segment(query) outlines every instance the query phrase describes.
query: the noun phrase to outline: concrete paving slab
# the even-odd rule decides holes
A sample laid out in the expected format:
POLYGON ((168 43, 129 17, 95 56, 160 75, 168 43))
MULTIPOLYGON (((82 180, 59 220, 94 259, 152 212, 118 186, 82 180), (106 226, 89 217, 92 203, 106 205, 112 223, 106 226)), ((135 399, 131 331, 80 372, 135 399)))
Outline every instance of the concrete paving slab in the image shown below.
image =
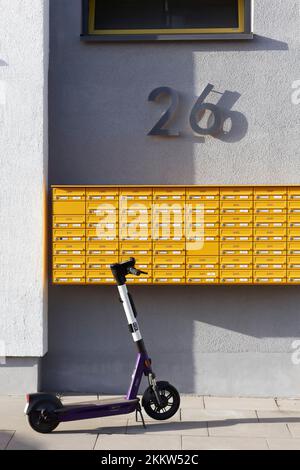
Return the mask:
MULTIPOLYGON (((181 417, 181 414, 180 409, 179 409, 172 418, 169 419, 168 422, 175 422, 180 421, 181 417)), ((146 423, 152 422, 157 423, 157 420, 155 420, 147 415, 143 408, 142 410, 143 412, 143 416, 146 423)), ((129 422, 132 423, 136 423, 135 413, 129 415, 129 422)), ((142 422, 140 417, 138 414, 138 418, 137 422, 140 423, 142 422)))
POLYGON ((105 435, 99 436, 96 445, 95 450, 181 450, 181 436, 164 436, 163 439, 161 435, 157 436, 147 434, 149 435, 129 435, 121 436, 113 435, 109 436, 105 435))
POLYGON ((300 425, 300 411, 296 411, 280 410, 279 409, 276 411, 272 410, 268 411, 264 411, 260 410, 257 411, 258 418, 260 423, 299 423, 300 425))
POLYGON ((253 422, 244 422, 240 423, 237 421, 227 420, 229 421, 208 422, 208 431, 210 436, 221 437, 240 437, 263 438, 269 438, 273 437, 284 438, 291 438, 288 428, 285 424, 277 423, 267 423, 265 424, 253 422))
POLYGON ((300 450, 300 439, 268 439, 267 441, 269 449, 272 450, 300 450))
POLYGON ((182 421, 175 422, 164 421, 160 422, 151 422, 147 424, 147 428, 145 429, 141 426, 137 426, 131 423, 128 424, 127 431, 128 434, 132 434, 141 435, 145 434, 147 435, 156 434, 154 435, 160 434, 163 440, 166 435, 179 435, 186 434, 184 435, 208 436, 207 425, 206 421, 200 422, 180 422, 182 421))
POLYGON ((27 418, 25 414, 24 415, 24 410, 26 403, 25 397, 0 397, 0 428, 5 430, 6 429, 10 430, 11 429, 16 430, 14 429, 26 428, 28 427, 27 418))
POLYGON ((181 403, 180 405, 181 409, 185 409, 189 408, 196 409, 203 409, 204 407, 204 400, 203 396, 182 395, 181 398, 181 403))
POLYGON ((224 397, 204 397, 204 404, 206 409, 214 409, 237 410, 277 410, 278 408, 275 399, 271 398, 246 398, 224 397))
POLYGON ((58 427, 54 432, 61 433, 86 433, 97 434, 101 433, 108 434, 121 434, 126 432, 127 425, 128 421, 128 415, 122 416, 108 417, 86 420, 69 422, 61 423, 58 427))
POLYGON ((292 437, 299 438, 300 438, 300 423, 290 423, 292 422, 288 423, 288 429, 289 429, 292 436, 292 437))
POLYGON ((296 411, 300 411, 300 399, 277 399, 277 404, 279 408, 279 409, 284 410, 296 411))
POLYGON ((182 435, 182 449, 185 450, 248 450, 268 450, 268 447, 266 439, 260 438, 242 438, 226 437, 222 438, 212 437, 202 437, 188 436, 182 435))
POLYGON ((12 438, 15 432, 16 431, 0 431, 0 450, 5 450, 7 446, 12 438))
POLYGON ((237 410, 228 410, 194 409, 182 409, 181 412, 181 417, 182 421, 218 421, 231 420, 234 422, 238 421, 240 422, 247 421, 254 422, 258 422, 257 416, 255 411, 237 410))
POLYGON ((45 435, 39 434, 32 431, 25 432, 17 431, 14 435, 9 444, 6 450, 93 450, 97 439, 97 435, 79 433, 73 434, 66 434, 62 435, 59 433, 53 433, 45 435))

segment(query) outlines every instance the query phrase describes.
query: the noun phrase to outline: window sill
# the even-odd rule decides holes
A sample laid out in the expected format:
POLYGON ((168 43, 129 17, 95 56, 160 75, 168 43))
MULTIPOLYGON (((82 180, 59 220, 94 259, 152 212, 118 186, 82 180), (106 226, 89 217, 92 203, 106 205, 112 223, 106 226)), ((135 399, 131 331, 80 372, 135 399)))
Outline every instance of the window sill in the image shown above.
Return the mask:
POLYGON ((148 41, 146 42, 155 41, 200 41, 237 40, 251 40, 255 37, 253 33, 224 33, 222 34, 172 34, 154 35, 150 34, 132 35, 102 35, 82 34, 80 38, 82 41, 89 42, 141 42, 148 41))

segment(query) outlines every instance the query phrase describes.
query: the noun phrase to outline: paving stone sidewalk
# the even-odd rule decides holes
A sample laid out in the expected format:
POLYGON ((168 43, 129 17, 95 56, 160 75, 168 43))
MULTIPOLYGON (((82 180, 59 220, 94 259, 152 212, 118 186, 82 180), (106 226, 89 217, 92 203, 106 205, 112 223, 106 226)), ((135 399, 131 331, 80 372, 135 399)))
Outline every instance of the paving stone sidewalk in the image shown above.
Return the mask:
MULTIPOLYGON (((60 424, 52 434, 46 435, 37 434, 31 430, 24 415, 24 397, 0 397, 0 450, 20 450, 25 449, 46 450, 91 450, 127 450, 131 449, 152 450, 259 450, 300 450, 300 400, 252 398, 239 398, 205 397, 188 395, 182 397, 180 411, 168 422, 157 422, 147 418, 147 430, 135 421, 134 415, 114 417, 60 424)), ((101 399, 101 396, 84 397, 67 396, 62 399, 66 403, 88 399, 101 399)))

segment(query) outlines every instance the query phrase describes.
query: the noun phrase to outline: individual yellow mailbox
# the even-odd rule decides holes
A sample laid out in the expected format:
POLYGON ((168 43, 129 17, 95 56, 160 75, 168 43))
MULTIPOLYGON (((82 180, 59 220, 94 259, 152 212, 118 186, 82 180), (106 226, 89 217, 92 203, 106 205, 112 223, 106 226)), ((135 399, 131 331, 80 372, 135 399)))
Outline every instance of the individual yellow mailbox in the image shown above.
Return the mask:
POLYGON ((53 228, 74 229, 81 228, 85 228, 85 215, 83 214, 84 215, 79 215, 75 216, 69 215, 53 216, 53 228))
POLYGON ((300 284, 300 187, 239 186, 235 187, 165 186, 77 186, 59 186, 53 188, 52 199, 53 216, 52 223, 53 283, 58 284, 114 284, 109 265, 135 256, 137 266, 149 274, 136 278, 130 276, 129 282, 136 284, 188 284, 225 284, 229 285, 248 284, 300 284))

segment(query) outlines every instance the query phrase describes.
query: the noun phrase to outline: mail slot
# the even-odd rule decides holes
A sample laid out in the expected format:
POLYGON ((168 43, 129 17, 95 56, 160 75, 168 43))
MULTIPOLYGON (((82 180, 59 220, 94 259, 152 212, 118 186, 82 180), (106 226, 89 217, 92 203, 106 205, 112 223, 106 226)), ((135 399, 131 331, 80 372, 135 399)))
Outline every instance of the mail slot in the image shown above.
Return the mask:
POLYGON ((259 228, 276 228, 285 227, 287 222, 286 215, 285 213, 277 215, 261 214, 255 214, 254 219, 254 225, 259 228))
POLYGON ((264 241, 255 241, 254 244, 254 248, 256 251, 263 250, 271 250, 284 251, 287 249, 287 245, 285 241, 278 241, 274 242, 264 241))
POLYGON ((186 265, 187 269, 192 270, 205 270, 218 269, 219 267, 219 258, 217 257, 203 257, 191 256, 187 256, 186 259, 186 265))
POLYGON ((85 253, 85 242, 78 242, 68 243, 60 242, 56 243, 57 242, 53 243, 53 254, 56 255, 84 255, 85 253))
POLYGON ((91 229, 87 229, 86 232, 86 236, 88 241, 108 240, 112 240, 118 239, 118 231, 116 227, 115 226, 111 227, 102 227, 101 225, 97 228, 91 229))
POLYGON ((143 242, 135 241, 133 242, 120 242, 120 253, 122 256, 125 255, 131 257, 129 256, 142 255, 147 255, 147 256, 152 254, 152 242, 143 242))
POLYGON ((83 215, 71 216, 65 215, 63 216, 53 216, 53 227, 56 228, 71 229, 76 228, 74 229, 80 228, 84 228, 85 226, 85 216, 83 215))
POLYGON ((81 241, 85 240, 85 230, 83 229, 54 229, 53 232, 53 240, 56 241, 81 241))
POLYGON ((118 262, 118 256, 114 255, 102 255, 104 256, 95 255, 91 256, 89 254, 86 258, 86 261, 87 269, 110 269, 110 265, 118 262))
POLYGON ((186 201, 186 213, 203 213, 209 215, 210 213, 213 214, 217 213, 219 209, 220 205, 219 201, 217 200, 189 200, 191 201, 186 201))
POLYGON ((276 269, 272 270, 256 269, 254 271, 254 277, 257 278, 286 278, 286 269, 276 269))
POLYGON ((223 284, 234 284, 238 285, 247 284, 252 284, 253 279, 252 276, 252 270, 250 275, 248 276, 246 272, 244 273, 239 272, 241 271, 232 271, 234 272, 226 271, 221 271, 220 278, 220 283, 223 284))
POLYGON ((252 187, 244 186, 232 186, 226 187, 226 186, 220 188, 220 197, 228 195, 230 196, 232 195, 236 196, 243 195, 247 195, 251 197, 253 197, 253 189, 252 187))
MULTIPOLYGON (((152 257, 150 256, 145 256, 137 255, 136 257, 135 255, 136 263, 136 267, 141 270, 144 271, 146 271, 148 274, 152 272, 153 267, 152 262, 152 257)), ((121 256, 121 257, 120 261, 123 262, 128 260, 128 256, 121 256)))
POLYGON ((172 188, 164 187, 162 188, 154 188, 153 193, 153 199, 158 201, 171 200, 180 201, 184 201, 186 192, 185 188, 172 188))
POLYGON ((298 256, 288 256, 288 260, 287 258, 288 264, 288 269, 295 270, 300 270, 300 255, 298 256))
POLYGON ((283 200, 287 198, 287 188, 285 187, 259 187, 254 189, 254 196, 255 200, 268 200, 266 201, 272 200, 276 201, 281 200, 283 200))
POLYGON ((219 238, 219 228, 214 228, 206 227, 202 224, 200 224, 194 223, 196 224, 188 224, 185 229, 187 238, 188 237, 199 237, 197 236, 204 237, 208 237, 219 238))
POLYGON ((204 270, 198 269, 199 270, 191 269, 193 270, 188 269, 186 272, 186 276, 188 277, 195 278, 193 277, 214 278, 218 278, 219 276, 219 270, 218 268, 216 269, 202 269, 204 270))
POLYGON ((221 200, 249 200, 253 199, 253 190, 252 188, 242 187, 231 187, 227 188, 221 188, 220 191, 220 196, 221 200))
POLYGON ((109 188, 102 187, 98 187, 100 188, 87 188, 86 191, 86 199, 89 201, 105 201, 118 200, 119 195, 119 191, 118 188, 108 187, 109 188))
POLYGON ((99 224, 113 224, 117 225, 118 223, 118 215, 117 211, 113 211, 112 213, 103 213, 95 215, 87 215, 86 218, 86 224, 87 228, 91 228, 94 227, 99 224))
POLYGON ((218 187, 212 188, 214 187, 208 188, 200 188, 197 187, 193 188, 187 188, 186 193, 186 199, 189 200, 196 200, 207 201, 218 200, 220 191, 218 187))
POLYGON ((248 270, 252 268, 252 256, 221 256, 220 261, 220 266, 222 270, 248 270))
POLYGON ((300 275, 293 275, 295 274, 291 275, 288 271, 288 275, 287 282, 290 284, 300 284, 300 275))
POLYGON ((135 277, 128 276, 127 279, 127 283, 130 284, 140 284, 138 285, 152 284, 152 279, 151 277, 147 277, 143 276, 135 277))
POLYGON ((53 283, 56 284, 56 283, 63 284, 84 284, 85 282, 85 271, 83 270, 54 270, 53 273, 53 283))
POLYGON ((298 214, 288 214, 288 226, 291 227, 296 227, 300 228, 300 213, 298 214))
POLYGON ((85 214, 85 203, 84 201, 70 202, 59 201, 55 201, 54 203, 53 201, 53 214, 56 215, 74 215, 85 214))
POLYGON ((285 227, 255 227, 255 228, 254 232, 256 237, 261 237, 259 236, 266 237, 286 237, 287 235, 287 228, 285 227))
POLYGON ((86 204, 86 210, 88 215, 97 215, 101 217, 102 217, 106 214, 114 214, 115 212, 118 208, 118 200, 100 201, 102 200, 98 201, 88 201, 86 204))
POLYGON ((226 228, 252 227, 253 223, 253 218, 252 213, 250 213, 246 215, 240 214, 231 214, 223 215, 223 213, 220 217, 220 226, 226 228))
POLYGON ((117 241, 105 241, 107 240, 103 241, 91 242, 87 241, 86 244, 87 253, 90 255, 114 255, 118 254, 119 246, 117 241))
POLYGON ((127 224, 134 224, 132 223, 141 224, 151 224, 152 222, 152 216, 151 211, 145 210, 147 211, 145 211, 141 213, 139 211, 135 212, 135 211, 132 212, 128 211, 120 213, 119 217, 119 221, 120 225, 127 224))
POLYGON ((219 283, 219 278, 209 277, 200 277, 196 276, 198 277, 187 277, 186 279, 186 283, 192 285, 192 284, 197 285, 201 284, 204 285, 218 285, 219 283))
POLYGON ((131 224, 122 224, 119 229, 120 240, 121 239, 134 238, 138 239, 142 238, 151 239, 152 235, 152 230, 151 225, 147 224, 148 223, 140 224, 133 223, 131 224))
POLYGON ((55 201, 76 201, 85 200, 86 194, 85 188, 77 188, 73 187, 75 188, 54 188, 52 194, 54 202, 55 201))
MULTIPOLYGON (((184 264, 186 259, 185 255, 154 255, 153 260, 154 264, 165 264, 169 265, 173 263, 176 264, 184 264)), ((176 269, 180 269, 182 268, 178 268, 176 269)))
POLYGON ((279 213, 277 214, 283 213, 287 211, 287 202, 284 200, 272 201, 266 200, 264 201, 255 201, 254 204, 254 208, 256 213, 259 214, 259 213, 274 214, 279 213))
POLYGON ((173 270, 169 269, 171 270, 158 270, 154 271, 153 276, 153 280, 154 284, 184 284, 185 282, 185 270, 173 270))
POLYGON ((258 266, 260 267, 266 265, 285 265, 287 261, 287 260, 286 256, 280 255, 278 256, 254 256, 254 263, 258 266))
POLYGON ((257 284, 282 284, 286 283, 286 275, 282 277, 271 277, 273 278, 263 277, 259 276, 254 278, 254 283, 257 284))
POLYGON ((112 274, 113 273, 109 273, 101 272, 97 273, 97 271, 89 271, 89 272, 86 279, 86 283, 88 284, 92 284, 97 285, 97 284, 110 285, 115 284, 115 280, 112 274))
POLYGON ((186 249, 189 255, 196 256, 217 255, 219 252, 219 242, 217 241, 211 241, 195 240, 193 241, 187 241, 186 245, 186 249))
POLYGON ((73 270, 78 269, 84 270, 85 268, 85 257, 83 256, 54 256, 53 259, 53 268, 56 270, 62 269, 63 270, 69 269, 73 270))
POLYGON ((198 224, 203 224, 205 227, 210 228, 218 228, 219 226, 219 216, 218 214, 214 215, 210 215, 198 213, 190 212, 192 213, 186 213, 185 218, 186 225, 195 223, 198 224))
POLYGON ((137 187, 135 188, 129 188, 121 189, 120 192, 120 199, 123 200, 134 200, 138 201, 143 200, 152 200, 153 191, 152 188, 137 187))
POLYGON ((300 200, 300 187, 292 187, 288 188, 288 199, 291 200, 300 200))
POLYGON ((253 208, 253 201, 251 200, 227 200, 223 201, 223 199, 220 204, 221 211, 222 213, 226 213, 230 212, 235 213, 234 210, 238 213, 249 213, 253 208))

